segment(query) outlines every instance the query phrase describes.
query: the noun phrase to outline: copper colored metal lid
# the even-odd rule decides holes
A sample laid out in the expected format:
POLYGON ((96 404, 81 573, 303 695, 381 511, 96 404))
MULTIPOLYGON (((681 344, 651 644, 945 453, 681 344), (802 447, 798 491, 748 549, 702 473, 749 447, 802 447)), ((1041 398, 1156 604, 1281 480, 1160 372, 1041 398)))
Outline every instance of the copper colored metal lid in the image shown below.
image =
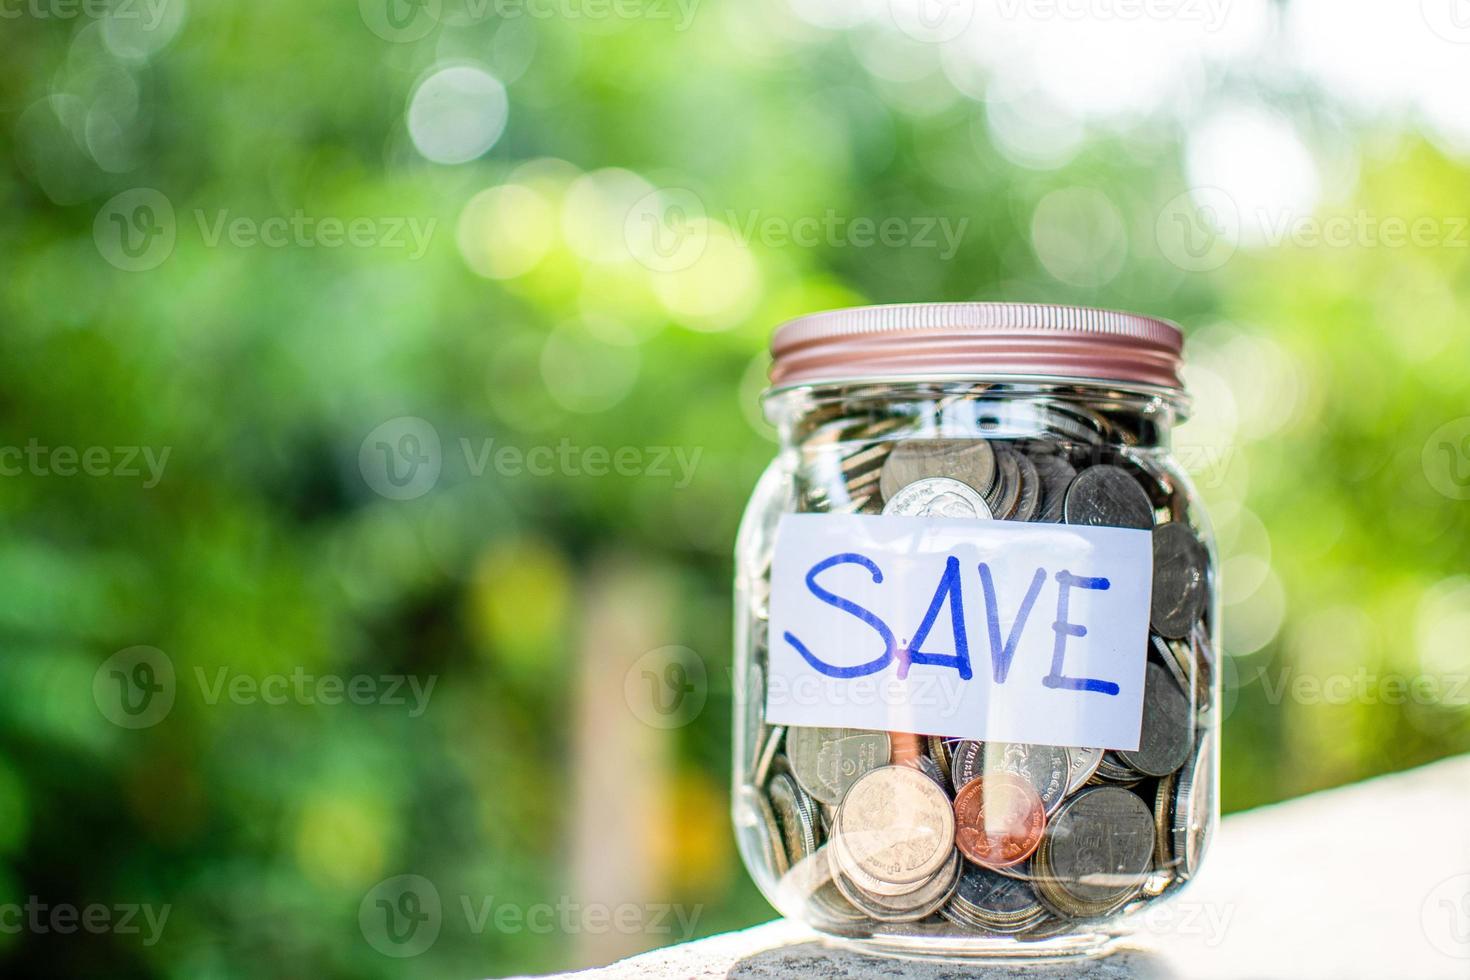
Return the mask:
POLYGON ((1178 327, 1169 321, 1142 315, 1080 307, 1013 303, 935 303, 860 307, 822 312, 793 319, 777 329, 771 341, 771 379, 774 389, 817 383, 903 378, 1006 377, 1048 379, 1103 380, 1125 385, 1183 390, 1179 375, 1183 337, 1178 327))

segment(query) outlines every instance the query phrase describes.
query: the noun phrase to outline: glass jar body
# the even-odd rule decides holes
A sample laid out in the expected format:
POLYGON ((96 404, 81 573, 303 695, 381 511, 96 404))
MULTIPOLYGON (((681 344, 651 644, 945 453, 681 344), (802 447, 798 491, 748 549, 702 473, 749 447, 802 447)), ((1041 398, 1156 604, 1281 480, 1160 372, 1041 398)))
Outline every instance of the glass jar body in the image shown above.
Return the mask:
MULTIPOLYGON (((752 495, 736 546, 733 816, 742 860, 777 911, 837 940, 875 951, 950 956, 1048 956, 1093 953, 1132 929, 1140 913, 1172 898, 1196 874, 1217 818, 1218 593, 1216 560, 1210 530, 1190 483, 1170 453, 1169 433, 1180 409, 1175 394, 1087 384, 970 379, 940 382, 897 381, 793 388, 768 395, 767 412, 780 431, 781 448, 752 495), (772 571, 780 522, 788 514, 892 515, 1135 528, 1150 531, 1153 557, 1145 649, 1132 655, 1143 662, 1140 748, 1127 752, 1075 746, 990 742, 948 734, 766 723, 767 699, 776 691, 770 644, 792 642, 771 632, 772 571), (949 849, 922 867, 889 874, 880 850, 926 846, 948 833, 949 849)), ((989 674, 994 652, 1019 618, 1004 612, 988 592, 963 600, 977 654, 975 674, 989 674), (987 612, 996 622, 985 644, 987 612)), ((885 696, 910 697, 914 688, 890 682, 885 696)), ((921 661, 900 656, 897 677, 921 661)), ((1049 610, 1030 629, 1052 626, 1049 610)), ((793 696, 783 675, 780 697, 793 696)))

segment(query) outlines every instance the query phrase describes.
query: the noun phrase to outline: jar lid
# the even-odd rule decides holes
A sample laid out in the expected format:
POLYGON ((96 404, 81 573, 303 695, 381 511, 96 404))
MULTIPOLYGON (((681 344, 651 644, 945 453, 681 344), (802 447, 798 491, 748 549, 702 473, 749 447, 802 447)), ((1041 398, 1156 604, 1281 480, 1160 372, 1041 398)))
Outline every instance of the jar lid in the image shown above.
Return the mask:
POLYGON ((1181 330, 1170 321, 1131 313, 1060 305, 968 302, 905 304, 838 309, 799 317, 780 326, 772 337, 770 381, 775 389, 809 384, 904 379, 948 379, 973 376, 1057 380, 1109 381, 1122 385, 1183 390, 1179 374, 1183 342, 1181 330))

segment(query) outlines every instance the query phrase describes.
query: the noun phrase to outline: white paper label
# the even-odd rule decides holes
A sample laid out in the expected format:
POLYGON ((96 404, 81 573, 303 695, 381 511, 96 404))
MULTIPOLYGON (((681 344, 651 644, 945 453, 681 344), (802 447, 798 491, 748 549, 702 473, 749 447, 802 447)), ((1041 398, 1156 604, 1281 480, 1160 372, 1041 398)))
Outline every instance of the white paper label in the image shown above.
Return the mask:
POLYGON ((780 519, 773 563, 766 718, 770 724, 845 727, 1012 742, 1133 750, 1139 745, 1152 578, 1152 534, 1143 530, 931 517, 795 514, 780 519))

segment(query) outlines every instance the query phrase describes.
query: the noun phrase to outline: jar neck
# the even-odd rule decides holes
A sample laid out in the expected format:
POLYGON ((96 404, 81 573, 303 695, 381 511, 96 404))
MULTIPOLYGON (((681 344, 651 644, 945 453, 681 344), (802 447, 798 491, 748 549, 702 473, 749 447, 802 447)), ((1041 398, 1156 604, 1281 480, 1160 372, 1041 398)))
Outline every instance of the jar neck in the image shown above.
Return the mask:
POLYGON ((831 438, 833 427, 858 422, 869 437, 899 438, 972 437, 1025 439, 1042 435, 1129 446, 1147 450, 1168 450, 1173 425, 1185 417, 1189 405, 1183 391, 1116 387, 1105 383, 966 379, 954 381, 901 380, 801 386, 769 391, 763 400, 767 418, 777 427, 783 446, 796 447, 831 438))

